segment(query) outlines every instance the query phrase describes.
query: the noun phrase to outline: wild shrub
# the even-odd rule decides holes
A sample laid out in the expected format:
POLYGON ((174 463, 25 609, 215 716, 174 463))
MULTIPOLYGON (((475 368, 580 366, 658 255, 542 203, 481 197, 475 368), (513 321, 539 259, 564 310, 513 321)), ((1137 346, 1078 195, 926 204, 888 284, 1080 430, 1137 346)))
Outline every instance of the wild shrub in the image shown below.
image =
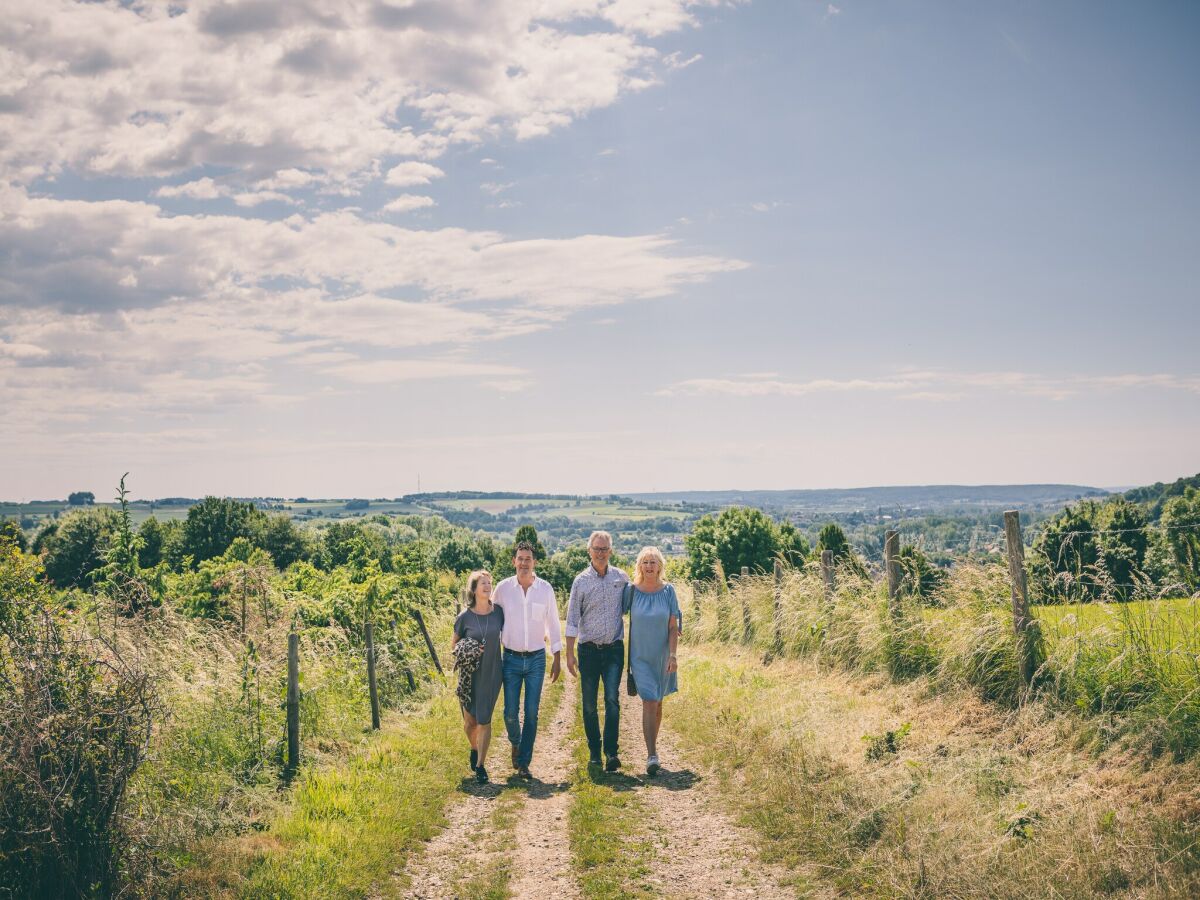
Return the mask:
POLYGON ((133 843, 127 830, 126 788, 144 758, 157 710, 155 686, 144 668, 111 645, 72 632, 45 585, 37 563, 11 546, 0 549, 0 736, 0 895, 45 897, 107 897, 119 895, 131 877, 133 843))

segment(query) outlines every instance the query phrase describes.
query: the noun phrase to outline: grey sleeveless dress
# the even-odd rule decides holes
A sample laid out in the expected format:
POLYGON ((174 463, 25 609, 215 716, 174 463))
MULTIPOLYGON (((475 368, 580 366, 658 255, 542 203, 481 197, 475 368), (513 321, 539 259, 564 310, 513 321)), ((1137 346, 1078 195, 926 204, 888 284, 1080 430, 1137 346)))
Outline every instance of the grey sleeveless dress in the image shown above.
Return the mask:
POLYGON ((482 725, 490 724, 502 684, 501 651, 501 636, 504 620, 504 610, 495 605, 491 612, 482 616, 469 609, 462 611, 455 620, 454 631, 461 639, 471 638, 484 644, 484 653, 474 674, 472 689, 472 701, 465 709, 482 725))

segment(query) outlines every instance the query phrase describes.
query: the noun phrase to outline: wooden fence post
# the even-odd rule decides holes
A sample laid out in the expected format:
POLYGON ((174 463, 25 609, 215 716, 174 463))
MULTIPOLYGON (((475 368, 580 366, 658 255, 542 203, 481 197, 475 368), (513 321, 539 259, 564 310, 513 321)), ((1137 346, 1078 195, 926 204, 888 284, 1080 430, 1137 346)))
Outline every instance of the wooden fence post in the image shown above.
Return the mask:
POLYGON ((890 529, 885 532, 885 542, 884 553, 888 587, 889 609, 893 617, 899 617, 900 612, 899 595, 900 582, 899 549, 899 533, 895 530, 890 529))
POLYGON ((728 608, 729 594, 729 587, 723 567, 719 561, 714 566, 714 570, 716 593, 715 601, 716 605, 717 633, 719 641, 728 638, 727 632, 729 612, 728 608))
POLYGON ((824 587, 825 599, 827 606, 831 606, 833 601, 833 597, 836 591, 836 585, 832 551, 828 550, 823 550, 820 559, 820 569, 824 587))
POLYGON ((773 595, 774 609, 775 651, 780 652, 783 646, 783 612, 782 605, 783 583, 783 563, 777 558, 774 562, 774 591, 773 595))
POLYGON ((367 663, 368 687, 371 710, 372 728, 377 731, 380 727, 380 708, 377 690, 376 665, 373 631, 373 623, 367 622, 365 626, 366 659, 367 663))
POLYGON ((288 637, 288 664, 286 710, 287 734, 287 770, 293 773, 297 771, 300 759, 299 724, 299 635, 292 631, 288 637))
POLYGON ((698 624, 700 620, 701 613, 700 592, 701 592, 700 583, 697 579, 690 582, 692 590, 693 600, 694 621, 698 624))
POLYGON ((411 612, 417 623, 423 636, 429 652, 439 675, 445 675, 443 671, 434 646, 427 629, 421 612, 414 608, 411 612))
POLYGON ((1036 666, 1035 651, 1032 629, 1032 619, 1029 612, 1026 574, 1024 566, 1024 552, 1019 513, 1016 509, 1004 512, 1005 533, 1010 571, 1013 616, 1021 678, 1027 686, 1031 684, 1036 666))
MULTIPOLYGON (((752 629, 751 617, 748 603, 745 592, 745 585, 742 585, 742 602, 743 634, 743 643, 748 643, 751 641, 752 629)), ((741 566, 741 578, 744 580, 749 578, 749 567, 741 566)))

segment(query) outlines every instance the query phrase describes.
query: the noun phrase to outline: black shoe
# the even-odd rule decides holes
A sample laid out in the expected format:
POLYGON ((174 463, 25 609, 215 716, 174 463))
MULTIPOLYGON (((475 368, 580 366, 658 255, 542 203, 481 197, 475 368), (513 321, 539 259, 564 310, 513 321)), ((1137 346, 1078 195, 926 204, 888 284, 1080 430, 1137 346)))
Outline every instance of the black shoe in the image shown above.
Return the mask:
POLYGON ((476 749, 472 748, 469 755, 470 765, 472 770, 476 769, 478 762, 478 754, 476 749))
POLYGON ((520 766, 517 771, 518 778, 528 781, 532 781, 533 777, 528 767, 529 766, 520 766))
POLYGON ((617 772, 621 767, 621 762, 618 756, 614 755, 608 757, 604 767, 607 772, 617 772))
POLYGON ((475 767, 475 779, 478 784, 489 784, 489 779, 488 774, 484 766, 480 765, 480 766, 475 767))
POLYGON ((589 767, 599 767, 602 761, 599 753, 592 752, 590 755, 588 763, 589 767))

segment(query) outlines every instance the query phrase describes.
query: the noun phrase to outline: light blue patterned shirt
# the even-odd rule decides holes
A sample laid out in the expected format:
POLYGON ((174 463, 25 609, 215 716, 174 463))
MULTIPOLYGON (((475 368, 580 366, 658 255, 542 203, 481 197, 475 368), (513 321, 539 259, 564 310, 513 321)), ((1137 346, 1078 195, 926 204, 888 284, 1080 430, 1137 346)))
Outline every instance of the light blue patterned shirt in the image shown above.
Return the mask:
POLYGON ((621 639, 623 635, 622 604, 622 589, 629 580, 625 572, 609 564, 603 577, 599 575, 594 566, 590 565, 573 580, 569 599, 566 621, 566 637, 575 637, 581 642, 605 644, 621 639))

